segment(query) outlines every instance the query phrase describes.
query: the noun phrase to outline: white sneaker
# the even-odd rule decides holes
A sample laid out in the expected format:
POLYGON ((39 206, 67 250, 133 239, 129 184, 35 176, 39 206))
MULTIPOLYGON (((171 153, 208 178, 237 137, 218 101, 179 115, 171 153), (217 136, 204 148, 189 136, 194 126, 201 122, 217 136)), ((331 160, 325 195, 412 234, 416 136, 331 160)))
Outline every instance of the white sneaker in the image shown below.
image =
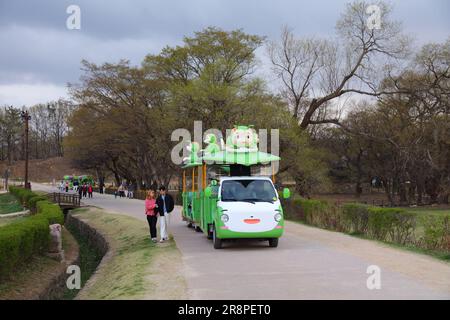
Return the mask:
POLYGON ((164 241, 164 239, 162 239, 158 242, 163 243, 164 241))

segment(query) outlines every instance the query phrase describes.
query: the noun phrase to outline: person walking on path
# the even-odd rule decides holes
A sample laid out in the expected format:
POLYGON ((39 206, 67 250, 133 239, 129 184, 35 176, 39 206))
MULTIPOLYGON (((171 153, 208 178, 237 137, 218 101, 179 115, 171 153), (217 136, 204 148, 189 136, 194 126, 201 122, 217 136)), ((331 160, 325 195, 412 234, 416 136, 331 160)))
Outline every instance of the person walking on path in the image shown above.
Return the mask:
POLYGON ((83 193, 83 189, 82 186, 79 186, 78 191, 80 201, 82 198, 83 193))
POLYGON ((156 243, 157 241, 157 230, 156 226, 157 222, 157 212, 158 214, 157 208, 155 192, 154 190, 150 190, 147 194, 145 202, 145 212, 149 226, 150 232, 151 241, 152 241, 156 243))
POLYGON ((88 192, 89 198, 92 198, 93 196, 93 188, 91 184, 89 184, 88 188, 88 192))
POLYGON ((128 187, 128 198, 131 199, 134 197, 134 186, 131 182, 130 185, 128 187))
POLYGON ((174 208, 174 201, 171 195, 166 192, 166 188, 162 185, 159 189, 160 193, 156 201, 157 209, 160 216, 161 217, 160 222, 160 234, 161 238, 160 242, 164 242, 164 241, 169 239, 168 234, 168 230, 170 223, 170 214, 174 208))
POLYGON ((83 197, 87 197, 87 187, 86 183, 84 183, 82 189, 83 197))

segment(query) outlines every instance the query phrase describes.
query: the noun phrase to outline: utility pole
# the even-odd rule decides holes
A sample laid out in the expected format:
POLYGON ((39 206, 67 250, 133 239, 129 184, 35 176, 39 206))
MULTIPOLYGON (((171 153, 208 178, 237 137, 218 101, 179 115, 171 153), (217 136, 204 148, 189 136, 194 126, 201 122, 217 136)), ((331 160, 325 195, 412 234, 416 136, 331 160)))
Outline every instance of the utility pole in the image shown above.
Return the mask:
POLYGON ((28 112, 28 110, 24 111, 22 111, 21 114, 22 120, 24 120, 25 128, 25 144, 24 148, 25 150, 25 187, 26 189, 30 189, 30 185, 28 181, 28 158, 29 154, 28 149, 28 141, 29 125, 29 121, 31 117, 28 112))

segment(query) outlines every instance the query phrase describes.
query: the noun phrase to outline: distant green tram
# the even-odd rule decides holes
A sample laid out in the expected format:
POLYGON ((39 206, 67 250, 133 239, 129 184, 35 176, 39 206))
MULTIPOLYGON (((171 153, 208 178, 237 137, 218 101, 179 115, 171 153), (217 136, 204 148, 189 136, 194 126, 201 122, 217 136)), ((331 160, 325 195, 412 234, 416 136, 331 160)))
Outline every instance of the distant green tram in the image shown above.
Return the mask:
MULTIPOLYGON (((210 136, 204 141, 210 145, 198 156, 199 150, 195 143, 191 144, 191 155, 184 160, 182 178, 182 196, 183 202, 182 217, 189 225, 204 233, 208 238, 213 240, 214 248, 222 248, 223 242, 232 239, 256 239, 267 240, 271 247, 277 247, 284 230, 284 216, 278 193, 274 185, 273 162, 281 160, 277 156, 259 151, 256 146, 257 138, 255 130, 250 127, 242 126, 236 126, 232 131, 231 136, 227 141, 225 148, 221 149, 215 142, 217 138, 210 136), (260 175, 257 170, 263 165, 268 164, 272 167, 272 177, 260 175)), ((283 197, 288 198, 291 192, 286 187, 283 191, 283 197)))
POLYGON ((74 175, 65 175, 63 178, 64 183, 69 182, 69 188, 72 189, 74 185, 81 185, 85 184, 94 186, 95 182, 94 178, 92 176, 88 175, 82 175, 78 176, 74 175))

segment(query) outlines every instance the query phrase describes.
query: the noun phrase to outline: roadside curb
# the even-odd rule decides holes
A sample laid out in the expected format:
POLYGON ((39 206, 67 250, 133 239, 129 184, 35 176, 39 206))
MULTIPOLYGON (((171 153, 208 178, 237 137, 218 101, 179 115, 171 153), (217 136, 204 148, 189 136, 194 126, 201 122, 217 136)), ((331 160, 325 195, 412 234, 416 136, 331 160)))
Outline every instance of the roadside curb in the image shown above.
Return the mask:
POLYGON ((30 210, 26 210, 22 211, 8 214, 4 214, 0 215, 0 219, 3 218, 12 218, 17 217, 30 215, 30 210))

